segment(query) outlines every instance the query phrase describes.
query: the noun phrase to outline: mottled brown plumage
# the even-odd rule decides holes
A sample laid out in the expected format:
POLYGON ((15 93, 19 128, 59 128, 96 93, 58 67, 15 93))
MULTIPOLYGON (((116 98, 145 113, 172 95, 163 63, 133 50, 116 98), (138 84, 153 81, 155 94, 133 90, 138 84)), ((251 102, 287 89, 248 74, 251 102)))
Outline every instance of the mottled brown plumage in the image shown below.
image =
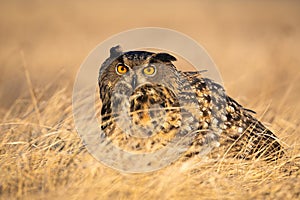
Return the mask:
POLYGON ((240 158, 249 159, 255 157, 262 157, 266 159, 277 159, 282 153, 282 148, 275 135, 260 122, 252 116, 252 111, 244 108, 226 94, 222 86, 207 78, 204 78, 200 72, 180 72, 172 63, 177 59, 168 53, 155 53, 144 51, 136 51, 122 52, 119 46, 112 48, 110 57, 104 62, 100 69, 99 78, 100 98, 102 102, 101 115, 102 120, 101 125, 104 134, 102 136, 110 139, 115 145, 124 150, 136 153, 152 152, 164 147, 171 141, 183 140, 188 149, 185 153, 187 157, 198 154, 217 153, 222 149, 229 155, 240 158))

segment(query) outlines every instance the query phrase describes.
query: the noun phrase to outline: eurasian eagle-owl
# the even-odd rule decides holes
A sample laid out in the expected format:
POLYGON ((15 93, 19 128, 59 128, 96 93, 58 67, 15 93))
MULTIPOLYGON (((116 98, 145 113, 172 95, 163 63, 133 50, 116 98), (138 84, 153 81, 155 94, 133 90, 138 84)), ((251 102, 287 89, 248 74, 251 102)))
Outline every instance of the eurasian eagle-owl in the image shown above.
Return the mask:
POLYGON ((102 102, 101 113, 101 129, 110 140, 120 148, 130 152, 139 153, 152 152, 164 147, 174 138, 185 139, 184 144, 189 146, 188 151, 183 154, 187 157, 198 154, 204 154, 216 152, 221 148, 235 157, 247 159, 255 157, 262 157, 266 159, 275 159, 282 155, 282 147, 277 140, 277 137, 252 115, 253 111, 244 108, 226 94, 222 86, 203 76, 201 72, 179 71, 174 65, 175 57, 167 53, 156 53, 145 51, 134 51, 122 52, 120 45, 110 49, 110 56, 101 66, 98 79, 100 92, 100 98, 102 102))

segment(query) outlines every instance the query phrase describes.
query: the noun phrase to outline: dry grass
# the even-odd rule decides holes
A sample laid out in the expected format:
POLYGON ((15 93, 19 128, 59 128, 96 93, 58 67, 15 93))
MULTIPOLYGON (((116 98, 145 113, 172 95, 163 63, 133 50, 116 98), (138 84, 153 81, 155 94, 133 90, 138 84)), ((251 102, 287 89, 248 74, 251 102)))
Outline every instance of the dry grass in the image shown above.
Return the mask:
POLYGON ((106 167, 93 158, 82 146, 81 141, 74 128, 72 117, 71 98, 64 88, 56 92, 52 97, 46 100, 40 95, 35 96, 39 105, 37 113, 31 99, 18 99, 7 112, 1 124, 0 163, 1 170, 0 181, 1 197, 45 198, 91 199, 95 198, 104 199, 158 199, 188 198, 196 199, 200 197, 204 199, 250 198, 288 198, 292 199, 300 195, 300 183, 297 157, 299 153, 299 149, 289 150, 288 156, 276 162, 267 163, 259 160, 246 161, 228 158, 215 162, 209 160, 205 161, 196 158, 183 162, 178 162, 168 167, 156 172, 141 174, 123 174, 106 167))
POLYGON ((142 6, 136 1, 126 2, 136 7, 124 9, 126 3, 105 3, 89 1, 85 4, 78 1, 67 3, 56 2, 43 4, 39 1, 23 2, 3 1, 0 10, 1 39, 0 55, 1 71, 0 84, 1 106, 0 113, 0 198, 46 199, 188 199, 295 199, 300 197, 299 145, 297 141, 300 136, 299 128, 300 70, 300 45, 299 12, 300 4, 295 1, 281 2, 256 2, 243 4, 237 1, 213 3, 192 1, 188 4, 180 2, 150 2, 142 6), (259 160, 246 161, 228 158, 215 162, 196 158, 183 162, 178 162, 157 172, 141 174, 124 174, 104 166, 90 155, 84 148, 74 128, 71 101, 71 87, 77 67, 92 48, 111 34, 130 28, 140 26, 161 26, 181 31, 195 38, 199 43, 203 43, 219 66, 229 93, 243 104, 257 111, 259 117, 270 126, 282 141, 287 151, 287 156, 276 162, 267 163, 259 160), (144 12, 144 7, 148 7, 151 13, 144 12), (63 68, 63 75, 58 75, 63 68))

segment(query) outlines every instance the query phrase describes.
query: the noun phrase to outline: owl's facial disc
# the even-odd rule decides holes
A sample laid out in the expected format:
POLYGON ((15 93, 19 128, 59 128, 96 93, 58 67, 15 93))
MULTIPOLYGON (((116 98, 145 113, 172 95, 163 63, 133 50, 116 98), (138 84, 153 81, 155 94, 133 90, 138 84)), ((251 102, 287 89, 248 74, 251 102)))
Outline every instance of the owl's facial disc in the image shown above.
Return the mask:
POLYGON ((133 66, 122 63, 117 63, 115 66, 115 70, 116 74, 118 74, 124 82, 125 83, 131 86, 132 90, 133 91, 139 87, 140 87, 146 84, 151 84, 155 78, 154 77, 157 73, 157 67, 153 64, 145 64, 133 66))

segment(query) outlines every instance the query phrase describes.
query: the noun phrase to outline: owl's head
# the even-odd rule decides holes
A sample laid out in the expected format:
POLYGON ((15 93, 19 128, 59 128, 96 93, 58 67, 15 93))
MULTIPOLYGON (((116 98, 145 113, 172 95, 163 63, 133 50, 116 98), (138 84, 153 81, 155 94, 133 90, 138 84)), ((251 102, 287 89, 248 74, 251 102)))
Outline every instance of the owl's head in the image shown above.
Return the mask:
POLYGON ((145 51, 134 51, 122 52, 121 47, 117 46, 110 49, 110 56, 102 65, 100 69, 99 77, 100 95, 102 100, 106 94, 113 92, 115 87, 121 85, 129 91, 133 92, 136 89, 143 85, 154 85, 158 84, 163 85, 166 87, 171 87, 172 90, 174 86, 174 78, 177 71, 175 67, 172 63, 172 61, 176 61, 175 57, 167 53, 156 53, 145 51))
POLYGON ((122 52, 120 45, 110 49, 110 56, 101 66, 99 74, 99 78, 100 98, 102 102, 101 114, 102 118, 102 129, 109 133, 106 135, 110 135, 110 128, 106 129, 112 123, 117 124, 117 127, 120 128, 125 135, 129 135, 137 137, 147 137, 155 135, 159 136, 169 134, 168 139, 178 129, 181 122, 181 118, 179 113, 180 109, 180 105, 178 97, 179 91, 179 86, 181 82, 180 73, 171 62, 176 61, 175 57, 167 53, 157 53, 146 51, 134 51, 122 52))

